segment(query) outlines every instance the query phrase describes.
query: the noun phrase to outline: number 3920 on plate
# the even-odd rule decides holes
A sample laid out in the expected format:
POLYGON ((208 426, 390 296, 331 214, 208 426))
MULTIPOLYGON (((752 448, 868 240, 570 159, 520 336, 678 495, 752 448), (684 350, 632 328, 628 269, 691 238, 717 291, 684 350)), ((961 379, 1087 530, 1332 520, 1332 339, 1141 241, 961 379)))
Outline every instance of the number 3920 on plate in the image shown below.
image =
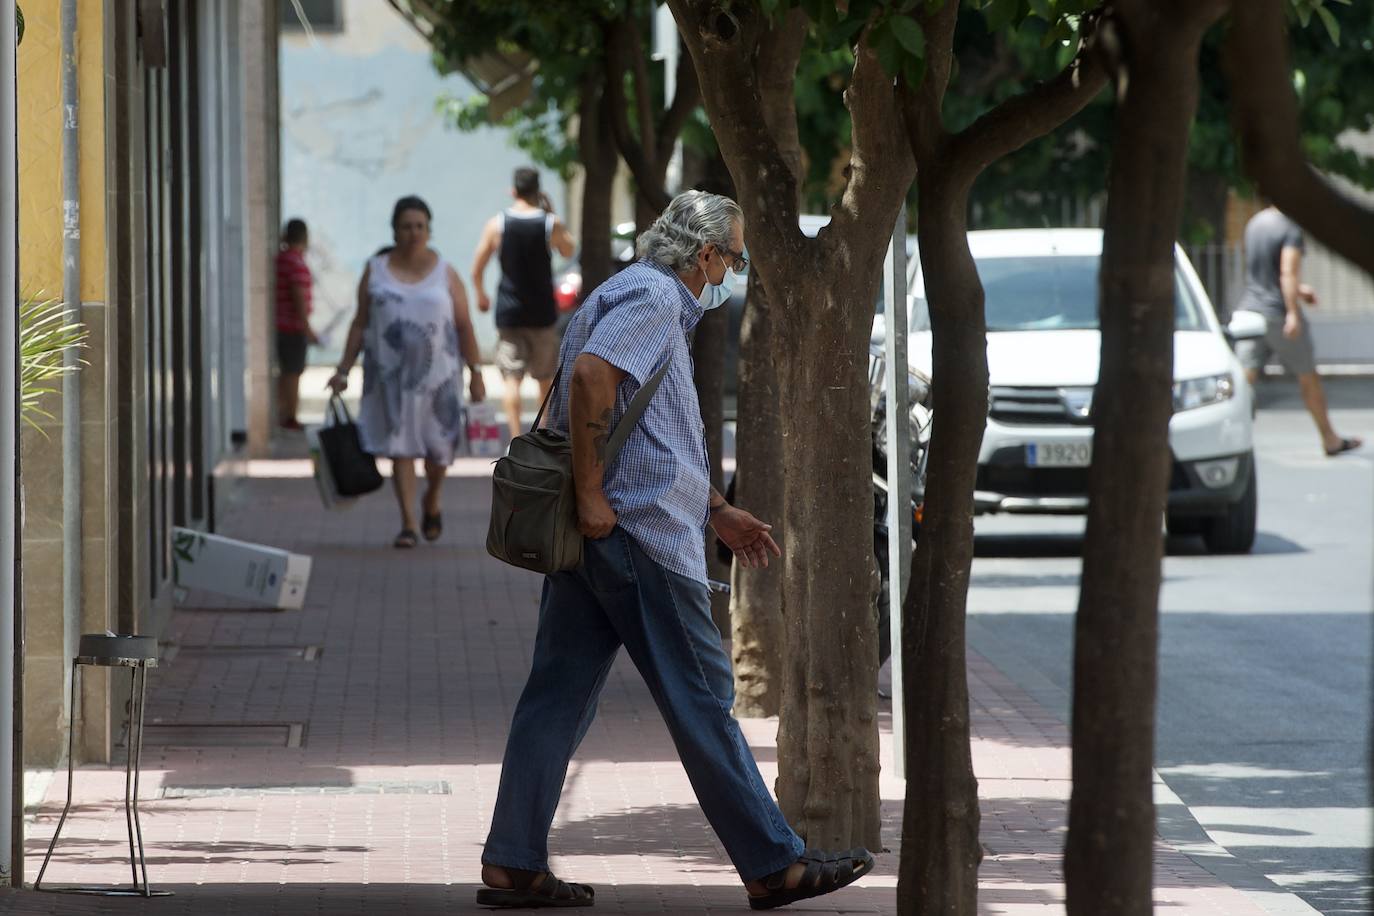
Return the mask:
POLYGON ((1089 440, 1084 442, 1034 443, 1026 444, 1026 464, 1030 467, 1088 467, 1091 462, 1092 444, 1089 440))

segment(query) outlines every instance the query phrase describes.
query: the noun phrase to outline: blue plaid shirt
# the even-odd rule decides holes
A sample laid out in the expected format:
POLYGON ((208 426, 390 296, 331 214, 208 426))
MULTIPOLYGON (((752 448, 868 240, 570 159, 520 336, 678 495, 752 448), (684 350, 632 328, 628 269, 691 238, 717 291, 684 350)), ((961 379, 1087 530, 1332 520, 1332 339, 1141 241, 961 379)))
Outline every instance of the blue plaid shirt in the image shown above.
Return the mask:
POLYGON ((569 432, 568 394, 575 360, 582 352, 595 355, 627 373, 618 390, 611 423, 618 424, 634 395, 671 354, 672 363, 640 421, 605 472, 605 491, 622 529, 630 535, 650 558, 674 573, 706 583, 705 530, 709 518, 710 484, 704 427, 693 378, 693 365, 687 339, 704 310, 672 270, 651 261, 638 261, 593 290, 567 327, 560 352, 561 381, 550 407, 548 427, 569 432))

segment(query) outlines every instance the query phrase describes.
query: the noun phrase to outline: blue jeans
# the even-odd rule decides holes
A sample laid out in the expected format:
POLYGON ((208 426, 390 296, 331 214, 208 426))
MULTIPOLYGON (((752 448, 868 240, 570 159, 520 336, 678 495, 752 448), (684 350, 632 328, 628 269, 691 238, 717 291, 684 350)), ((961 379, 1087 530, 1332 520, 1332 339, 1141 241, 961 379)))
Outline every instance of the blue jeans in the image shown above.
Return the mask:
POLYGON ((599 697, 619 648, 623 644, 646 682, 666 722, 701 807, 744 881, 756 880, 792 864, 803 850, 803 842, 788 825, 767 789, 732 712, 733 674, 711 614, 707 586, 671 572, 647 557, 630 536, 617 527, 606 539, 586 542, 583 564, 577 571, 552 575, 545 580, 531 674, 517 705, 506 748, 496 806, 482 859, 483 864, 536 871, 547 871, 547 840, 570 760, 594 718, 599 697))

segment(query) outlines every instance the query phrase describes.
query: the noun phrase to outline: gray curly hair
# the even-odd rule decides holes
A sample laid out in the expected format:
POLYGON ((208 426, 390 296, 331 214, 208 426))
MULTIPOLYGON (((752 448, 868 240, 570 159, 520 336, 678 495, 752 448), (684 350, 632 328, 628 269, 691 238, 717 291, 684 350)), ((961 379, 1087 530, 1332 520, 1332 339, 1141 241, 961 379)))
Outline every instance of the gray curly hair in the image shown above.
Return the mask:
POLYGON ((661 264, 676 272, 684 272, 692 269, 701 250, 708 243, 728 250, 732 248, 734 226, 744 218, 740 206, 730 198, 701 191, 687 191, 676 196, 650 227, 638 237, 636 248, 638 256, 661 264))

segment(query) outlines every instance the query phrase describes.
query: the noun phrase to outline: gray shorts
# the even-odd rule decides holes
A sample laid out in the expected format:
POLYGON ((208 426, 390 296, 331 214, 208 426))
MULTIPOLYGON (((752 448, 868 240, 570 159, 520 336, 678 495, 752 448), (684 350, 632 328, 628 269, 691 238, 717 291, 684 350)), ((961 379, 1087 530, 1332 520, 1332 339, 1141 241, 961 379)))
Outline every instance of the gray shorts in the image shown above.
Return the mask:
POLYGON ((1294 340, 1283 335, 1284 318, 1265 315, 1268 330, 1263 338, 1238 341, 1236 345, 1236 353, 1245 369, 1261 372, 1272 357, 1276 357, 1287 372, 1296 376, 1316 372, 1315 354, 1307 318, 1300 313, 1301 334, 1294 340))
POLYGON ((496 363, 503 376, 508 378, 528 375, 539 381, 551 380, 555 374, 558 359, 559 337, 555 326, 540 328, 525 328, 519 327, 498 329, 499 341, 496 353, 496 363))

